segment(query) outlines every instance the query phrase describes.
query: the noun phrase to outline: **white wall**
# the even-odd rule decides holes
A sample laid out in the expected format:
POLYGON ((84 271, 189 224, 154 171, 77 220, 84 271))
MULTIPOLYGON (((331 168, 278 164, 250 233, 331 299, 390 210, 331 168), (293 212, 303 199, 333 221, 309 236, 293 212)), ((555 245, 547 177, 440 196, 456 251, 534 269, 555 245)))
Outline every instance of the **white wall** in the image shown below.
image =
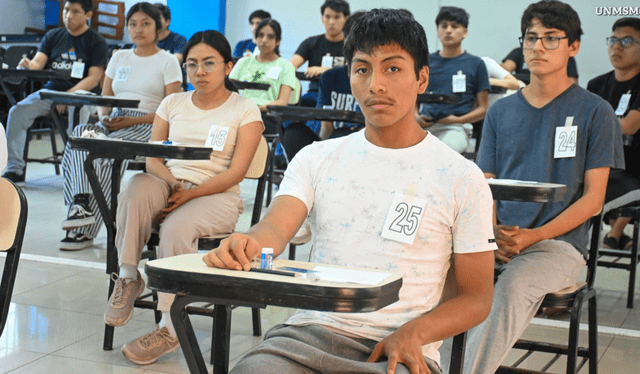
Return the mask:
MULTIPOLYGON (((436 27, 434 21, 440 6, 450 5, 465 8, 470 15, 469 34, 463 45, 470 53, 481 56, 489 56, 500 62, 518 43, 517 39, 520 35, 520 18, 529 1, 499 0, 349 0, 351 11, 366 10, 378 7, 404 8, 410 10, 425 29, 429 43, 430 50, 435 51, 440 47, 436 35, 436 27)), ((325 0, 299 0, 295 2, 288 0, 227 0, 227 11, 226 35, 233 47, 238 40, 250 37, 250 30, 247 18, 254 9, 263 9, 269 11, 275 19, 281 23, 283 30, 283 38, 280 49, 283 57, 290 58, 298 46, 306 37, 324 32, 320 17, 320 7, 325 0)), ((612 69, 606 53, 605 37, 609 36, 612 24, 618 17, 596 15, 595 7, 635 7, 640 6, 637 0, 567 0, 580 16, 584 32, 581 49, 576 59, 580 76, 580 84, 585 87, 589 79, 612 69)))
POLYGON ((24 28, 28 26, 43 29, 45 28, 45 22, 44 11, 45 5, 43 0, 0 0, 0 34, 20 34, 24 33, 24 28))

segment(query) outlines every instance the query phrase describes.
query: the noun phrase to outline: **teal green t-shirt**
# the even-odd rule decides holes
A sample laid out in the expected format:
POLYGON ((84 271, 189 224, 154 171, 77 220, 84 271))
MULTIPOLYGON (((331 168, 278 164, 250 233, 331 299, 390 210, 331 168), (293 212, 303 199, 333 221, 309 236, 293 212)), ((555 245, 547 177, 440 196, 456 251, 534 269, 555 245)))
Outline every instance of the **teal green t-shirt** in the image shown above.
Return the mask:
POLYGON ((259 62, 254 55, 249 57, 241 58, 236 64, 232 70, 229 77, 236 80, 259 83, 265 83, 271 85, 270 89, 266 91, 254 90, 240 90, 241 95, 250 99, 259 106, 277 100, 282 85, 288 86, 295 90, 297 86, 297 80, 295 76, 295 70, 292 64, 287 60, 280 57, 273 61, 264 63, 259 62))

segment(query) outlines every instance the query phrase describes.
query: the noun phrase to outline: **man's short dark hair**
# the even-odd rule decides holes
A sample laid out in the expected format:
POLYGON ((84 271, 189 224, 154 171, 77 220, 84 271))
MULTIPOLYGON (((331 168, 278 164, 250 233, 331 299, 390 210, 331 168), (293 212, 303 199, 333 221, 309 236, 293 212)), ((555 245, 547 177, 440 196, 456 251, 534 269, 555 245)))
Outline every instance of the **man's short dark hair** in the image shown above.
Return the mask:
POLYGON ((346 38, 355 22, 365 15, 368 12, 364 11, 358 11, 349 16, 349 17, 346 21, 343 26, 342 31, 345 37, 346 38))
POLYGON ((171 12, 169 8, 165 5, 161 3, 156 3, 154 4, 153 4, 160 12, 162 16, 166 21, 170 21, 171 19, 171 12))
POLYGON ((536 3, 530 4, 525 10, 522 16, 521 23, 521 32, 523 37, 531 25, 532 19, 539 19, 546 28, 555 28, 565 32, 568 38, 568 44, 571 45, 575 40, 579 41, 582 34, 581 23, 577 12, 569 5, 560 1, 554 0, 543 0, 536 3))
POLYGON ((350 14, 350 8, 348 3, 344 0, 326 0, 324 4, 321 7, 321 15, 324 15, 324 12, 326 8, 330 8, 336 12, 341 13, 347 18, 350 14))
POLYGON ((612 27, 612 31, 614 31, 618 28, 623 27, 631 27, 635 29, 639 32, 640 32, 640 18, 634 17, 625 17, 619 19, 614 23, 612 27))
POLYGON ((93 11, 94 5, 93 0, 65 0, 65 3, 73 3, 80 4, 85 13, 92 11, 93 11))
POLYGON ((422 26, 410 16, 402 11, 394 9, 373 9, 355 21, 348 34, 344 43, 343 52, 346 63, 350 66, 356 50, 370 55, 375 48, 395 44, 406 50, 413 58, 415 62, 416 79, 419 79, 420 70, 429 63, 429 53, 426 35, 422 26))
POLYGON ((463 9, 458 7, 448 6, 444 6, 446 7, 441 7, 435 21, 437 27, 441 22, 448 21, 454 22, 466 28, 468 27, 469 18, 469 14, 463 9))
POLYGON ((271 14, 268 12, 261 9, 260 9, 253 11, 250 15, 248 19, 249 23, 251 23, 253 18, 259 18, 262 20, 269 18, 271 18, 271 14))

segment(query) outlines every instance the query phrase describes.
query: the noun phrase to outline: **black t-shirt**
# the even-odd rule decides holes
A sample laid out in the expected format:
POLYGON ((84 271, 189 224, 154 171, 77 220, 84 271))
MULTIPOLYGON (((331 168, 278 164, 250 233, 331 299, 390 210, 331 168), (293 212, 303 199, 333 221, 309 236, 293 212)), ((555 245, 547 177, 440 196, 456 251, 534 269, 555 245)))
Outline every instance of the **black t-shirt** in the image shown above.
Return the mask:
MULTIPOLYGON (((322 61, 324 56, 328 55, 333 57, 332 67, 338 67, 344 65, 343 49, 344 41, 335 42, 331 42, 327 40, 324 34, 320 35, 314 36, 308 38, 301 43, 295 53, 303 57, 307 61, 309 67, 322 66, 322 61)), ((319 76, 311 80, 309 91, 317 91, 318 89, 319 76)))
MULTIPOLYGON (((90 67, 96 66, 101 67, 106 67, 108 55, 107 43, 103 37, 90 28, 82 34, 77 36, 71 36, 66 28, 60 27, 47 32, 42 41, 38 51, 44 53, 48 58, 45 69, 71 71, 75 61, 84 63, 83 79, 87 76, 90 67)), ((81 79, 72 78, 69 80, 52 80, 46 83, 45 88, 60 91, 66 91, 78 83, 81 79)))
MULTIPOLYGON (((619 82, 615 80, 614 70, 610 72, 599 76, 589 81, 586 89, 596 94, 610 103, 615 111, 619 106, 620 100, 624 94, 631 93, 631 97, 626 110, 619 118, 623 118, 632 110, 640 110, 640 74, 627 81, 619 82)), ((627 173, 640 179, 640 134, 638 131, 634 136, 632 144, 624 147, 625 163, 627 173)))
MULTIPOLYGON (((518 74, 517 78, 528 84, 530 81, 530 72, 525 64, 522 47, 519 47, 512 50, 502 61, 511 60, 515 62, 516 64, 515 74, 518 74)), ((569 77, 575 77, 577 80, 578 76, 577 65, 574 58, 570 57, 568 62, 567 69, 567 73, 569 77)))

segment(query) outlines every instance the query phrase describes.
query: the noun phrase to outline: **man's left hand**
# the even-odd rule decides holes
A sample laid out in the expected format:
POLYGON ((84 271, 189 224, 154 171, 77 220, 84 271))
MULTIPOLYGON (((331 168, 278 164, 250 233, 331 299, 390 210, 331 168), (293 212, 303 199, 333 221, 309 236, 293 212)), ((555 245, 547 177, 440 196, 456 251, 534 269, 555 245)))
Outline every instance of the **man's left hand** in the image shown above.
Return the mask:
POLYGON ((382 356, 386 356, 388 360, 387 374, 394 374, 398 364, 403 364, 408 367, 411 374, 430 374, 431 372, 428 367, 422 354, 421 343, 418 338, 416 329, 405 324, 393 333, 376 345, 367 362, 377 362, 382 356))

